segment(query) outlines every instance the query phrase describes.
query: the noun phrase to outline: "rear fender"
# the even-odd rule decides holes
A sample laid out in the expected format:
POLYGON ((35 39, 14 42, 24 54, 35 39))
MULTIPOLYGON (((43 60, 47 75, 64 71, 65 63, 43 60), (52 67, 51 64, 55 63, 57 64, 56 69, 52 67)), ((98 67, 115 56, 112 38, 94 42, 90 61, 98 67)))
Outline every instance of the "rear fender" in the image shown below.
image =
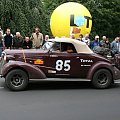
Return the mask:
POLYGON ((98 70, 103 68, 109 70, 111 73, 113 77, 114 80, 115 76, 114 67, 113 68, 112 64, 105 62, 99 61, 101 62, 98 62, 92 66, 91 67, 87 75, 87 79, 93 80, 92 79, 92 78, 95 72, 98 70))
POLYGON ((29 77, 29 79, 45 79, 46 77, 47 76, 43 73, 44 72, 35 66, 24 62, 16 61, 11 61, 7 63, 6 63, 3 68, 2 71, 2 76, 5 77, 9 71, 13 70, 14 69, 18 69, 18 68, 22 69, 27 72, 27 73, 29 77))

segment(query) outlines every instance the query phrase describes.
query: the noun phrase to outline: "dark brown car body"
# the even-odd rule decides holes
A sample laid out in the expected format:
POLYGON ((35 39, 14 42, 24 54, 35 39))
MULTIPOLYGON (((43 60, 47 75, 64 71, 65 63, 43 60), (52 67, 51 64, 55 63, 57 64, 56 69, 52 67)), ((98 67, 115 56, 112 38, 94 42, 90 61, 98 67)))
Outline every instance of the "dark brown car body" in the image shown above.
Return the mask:
POLYGON ((113 65, 111 61, 97 54, 93 53, 88 54, 84 53, 77 53, 57 52, 52 52, 49 50, 37 49, 33 49, 27 50, 28 49, 24 50, 6 50, 4 51, 6 55, 6 62, 2 68, 1 73, 1 74, 4 78, 10 71, 17 69, 20 69, 24 71, 28 76, 29 79, 32 79, 47 80, 51 78, 51 80, 58 80, 60 81, 66 78, 66 80, 73 81, 84 81, 89 80, 87 81, 92 81, 95 72, 101 69, 105 69, 109 71, 110 72, 112 77, 112 81, 116 80, 120 78, 120 71, 113 65))
POLYGON ((113 78, 116 79, 119 77, 119 74, 117 74, 119 71, 114 67, 110 61, 95 53, 87 55, 79 53, 81 54, 74 53, 70 54, 66 53, 49 53, 48 51, 38 50, 34 50, 30 49, 32 50, 24 50, 25 58, 24 60, 24 54, 23 56, 22 50, 11 50, 5 51, 8 55, 7 59, 10 60, 10 61, 5 64, 2 70, 2 76, 4 76, 5 77, 10 70, 13 69, 19 68, 25 70, 29 76, 30 79, 42 79, 50 77, 55 77, 74 78, 78 78, 91 79, 95 71, 99 70, 97 69, 105 68, 111 71, 113 75, 113 78), (65 70, 57 71, 55 72, 57 73, 51 73, 48 71, 55 71, 55 65, 57 60, 61 60, 63 61, 67 60, 71 60, 70 66, 71 64, 71 69, 69 72, 63 71, 65 70), (34 64, 35 59, 36 60, 40 60, 43 61, 43 64, 38 63, 34 64), (26 58, 26 62, 25 60, 26 58), (14 60, 16 61, 13 61, 14 60), (115 73, 116 72, 116 75, 115 73))

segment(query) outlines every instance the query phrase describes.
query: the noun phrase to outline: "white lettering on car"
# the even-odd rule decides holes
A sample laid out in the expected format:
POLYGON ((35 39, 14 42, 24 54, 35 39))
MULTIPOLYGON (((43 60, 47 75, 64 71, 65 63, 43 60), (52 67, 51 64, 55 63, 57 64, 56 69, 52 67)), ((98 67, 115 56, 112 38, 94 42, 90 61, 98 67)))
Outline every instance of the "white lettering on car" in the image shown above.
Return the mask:
POLYGON ((82 62, 81 67, 90 67, 91 65, 92 62, 93 64, 93 60, 87 59, 80 59, 81 64, 82 62), (88 63, 89 64, 84 64, 84 63, 88 63))
POLYGON ((89 63, 93 63, 93 60, 92 60, 80 59, 80 62, 85 63, 85 62, 89 63))
POLYGON ((66 61, 58 60, 56 62, 56 70, 59 71, 64 70, 65 71, 69 71, 71 68, 70 64, 70 60, 64 60, 66 61))

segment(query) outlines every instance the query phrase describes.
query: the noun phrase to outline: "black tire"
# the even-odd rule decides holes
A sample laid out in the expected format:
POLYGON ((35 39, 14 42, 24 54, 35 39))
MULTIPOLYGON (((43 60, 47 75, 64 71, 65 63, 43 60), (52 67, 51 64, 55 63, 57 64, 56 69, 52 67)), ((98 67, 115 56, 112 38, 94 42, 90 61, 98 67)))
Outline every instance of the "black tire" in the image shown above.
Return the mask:
POLYGON ((15 91, 20 91, 25 90, 29 82, 28 77, 28 75, 26 74, 27 73, 22 70, 18 69, 15 69, 11 71, 6 75, 5 80, 6 85, 10 90, 15 91))
POLYGON ((106 69, 101 69, 97 71, 96 71, 94 75, 93 76, 92 83, 95 88, 103 89, 108 88, 111 86, 112 80, 112 76, 110 71, 106 69))

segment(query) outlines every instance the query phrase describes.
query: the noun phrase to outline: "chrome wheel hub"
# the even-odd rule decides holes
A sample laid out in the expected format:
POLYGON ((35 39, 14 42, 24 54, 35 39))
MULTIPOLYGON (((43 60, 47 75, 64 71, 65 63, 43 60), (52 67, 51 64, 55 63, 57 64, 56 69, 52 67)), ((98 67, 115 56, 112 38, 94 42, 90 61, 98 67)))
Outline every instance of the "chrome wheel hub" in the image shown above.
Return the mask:
POLYGON ((104 85, 108 82, 108 78, 106 74, 103 73, 99 75, 98 78, 98 83, 102 85, 104 85))
POLYGON ((11 80, 11 84, 15 87, 19 87, 23 84, 24 80, 25 79, 21 76, 23 75, 20 75, 16 74, 16 76, 15 74, 11 80))

